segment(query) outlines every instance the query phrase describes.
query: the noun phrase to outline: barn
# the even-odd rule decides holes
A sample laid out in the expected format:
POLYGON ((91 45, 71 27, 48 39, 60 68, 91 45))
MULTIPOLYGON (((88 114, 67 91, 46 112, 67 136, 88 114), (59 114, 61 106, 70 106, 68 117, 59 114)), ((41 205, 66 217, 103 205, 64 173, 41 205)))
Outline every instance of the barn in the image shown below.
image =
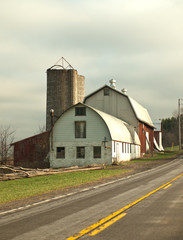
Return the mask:
POLYGON ((140 156, 140 140, 133 126, 131 126, 125 122, 113 116, 82 103, 74 105, 65 111, 56 122, 52 129, 52 133, 50 136, 50 167, 56 168, 60 167, 79 166, 83 166, 95 164, 110 164, 141 157, 140 156))
POLYGON ((49 149, 50 151, 49 140, 50 132, 48 131, 30 137, 13 143, 12 145, 14 148, 14 166, 19 166, 31 168, 45 168, 49 167, 49 149))
POLYGON ((120 119, 125 122, 134 127, 139 137, 141 145, 141 153, 142 155, 148 152, 153 152, 154 148, 154 126, 151 119, 149 114, 146 108, 145 108, 131 97, 127 95, 127 90, 123 89, 122 91, 117 91, 115 83, 116 81, 112 79, 110 82, 111 84, 110 86, 106 85, 102 87, 85 97, 84 103, 113 116, 120 119))

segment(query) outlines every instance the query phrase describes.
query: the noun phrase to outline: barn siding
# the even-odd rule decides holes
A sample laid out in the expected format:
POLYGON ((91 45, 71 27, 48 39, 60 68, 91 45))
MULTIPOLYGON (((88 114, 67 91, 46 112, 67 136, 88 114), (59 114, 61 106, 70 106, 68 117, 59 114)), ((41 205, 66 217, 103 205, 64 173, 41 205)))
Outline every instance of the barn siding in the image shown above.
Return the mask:
POLYGON ((141 144, 141 152, 142 154, 146 153, 147 150, 151 152, 153 152, 154 148, 153 137, 154 139, 154 132, 153 128, 151 128, 141 122, 139 122, 139 136, 141 144), (149 134, 149 142, 150 144, 149 149, 147 149, 146 144, 148 144, 146 140, 146 135, 147 131, 149 134))
POLYGON ((122 95, 122 94, 112 90, 113 89, 109 89, 109 96, 104 96, 104 89, 102 89, 93 95, 92 95, 88 98, 85 99, 85 103, 90 106, 107 113, 122 120, 135 127, 138 129, 138 120, 137 120, 133 110, 128 100, 127 96, 122 95))
POLYGON ((15 166, 19 166, 31 168, 42 168, 49 167, 49 161, 48 157, 49 149, 49 132, 45 132, 34 136, 12 144, 14 147, 14 164, 15 166))
POLYGON ((96 112, 89 108, 86 108, 86 116, 75 116, 75 108, 73 107, 67 111, 59 118, 54 127, 53 134, 53 151, 50 152, 50 166, 55 168, 62 167, 75 166, 75 165, 79 166, 83 166, 95 164, 111 164, 112 160, 111 137, 108 129, 106 125, 100 116, 96 112), (75 121, 86 121, 86 138, 75 138, 75 121), (56 159, 56 147, 65 147, 65 159, 56 159), (78 159, 76 156, 76 148, 80 146, 85 148, 85 159, 78 159), (97 159, 97 158, 93 159, 93 146, 101 146, 101 158, 97 159), (104 142, 105 138, 107 142, 104 147, 104 142))

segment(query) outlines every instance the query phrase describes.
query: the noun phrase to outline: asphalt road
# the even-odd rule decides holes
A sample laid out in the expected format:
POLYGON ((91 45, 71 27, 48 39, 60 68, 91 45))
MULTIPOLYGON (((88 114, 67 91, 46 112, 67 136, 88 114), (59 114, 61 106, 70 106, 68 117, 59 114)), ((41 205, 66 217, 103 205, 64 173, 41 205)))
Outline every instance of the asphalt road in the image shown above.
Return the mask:
POLYGON ((160 239, 173 240, 183 239, 183 159, 180 158, 154 169, 113 182, 100 185, 74 193, 72 192, 67 196, 60 196, 60 198, 41 203, 36 204, 12 211, 13 212, 0 213, 0 240, 8 240, 12 239, 17 240, 29 239, 34 240, 49 240, 56 239, 60 240, 65 239, 71 240, 78 239, 106 240, 110 239, 121 240, 141 239, 156 240, 160 239))

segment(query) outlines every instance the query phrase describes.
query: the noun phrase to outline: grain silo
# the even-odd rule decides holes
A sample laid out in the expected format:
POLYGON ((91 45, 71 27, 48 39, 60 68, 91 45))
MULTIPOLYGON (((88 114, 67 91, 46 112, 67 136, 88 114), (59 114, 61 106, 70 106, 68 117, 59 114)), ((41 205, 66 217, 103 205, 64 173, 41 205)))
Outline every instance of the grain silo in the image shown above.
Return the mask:
POLYGON ((54 109, 54 117, 53 122, 55 122, 62 113, 67 109, 73 105, 79 102, 83 102, 85 94, 85 77, 81 75, 78 75, 78 72, 62 57, 57 63, 47 70, 47 99, 46 122, 46 130, 50 130, 51 127, 50 112, 51 109, 54 109), (62 61, 61 64, 57 64, 61 61, 62 61), (63 65, 66 64, 66 67, 63 65))

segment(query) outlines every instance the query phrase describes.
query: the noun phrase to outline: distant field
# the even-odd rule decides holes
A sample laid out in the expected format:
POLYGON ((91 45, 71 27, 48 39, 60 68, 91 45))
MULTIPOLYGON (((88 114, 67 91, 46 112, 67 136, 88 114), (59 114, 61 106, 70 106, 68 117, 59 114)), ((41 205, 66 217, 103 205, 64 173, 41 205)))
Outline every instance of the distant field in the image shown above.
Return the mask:
MULTIPOLYGON (((162 153, 153 153, 153 156, 148 157, 144 156, 144 158, 130 161, 131 163, 136 162, 143 162, 157 160, 166 159, 171 158, 181 153, 183 153, 183 150, 179 151, 166 152, 162 153)), ((167 149, 166 151, 168 151, 167 149)))
POLYGON ((179 146, 174 146, 170 147, 167 147, 166 146, 165 151, 179 151, 179 146))

